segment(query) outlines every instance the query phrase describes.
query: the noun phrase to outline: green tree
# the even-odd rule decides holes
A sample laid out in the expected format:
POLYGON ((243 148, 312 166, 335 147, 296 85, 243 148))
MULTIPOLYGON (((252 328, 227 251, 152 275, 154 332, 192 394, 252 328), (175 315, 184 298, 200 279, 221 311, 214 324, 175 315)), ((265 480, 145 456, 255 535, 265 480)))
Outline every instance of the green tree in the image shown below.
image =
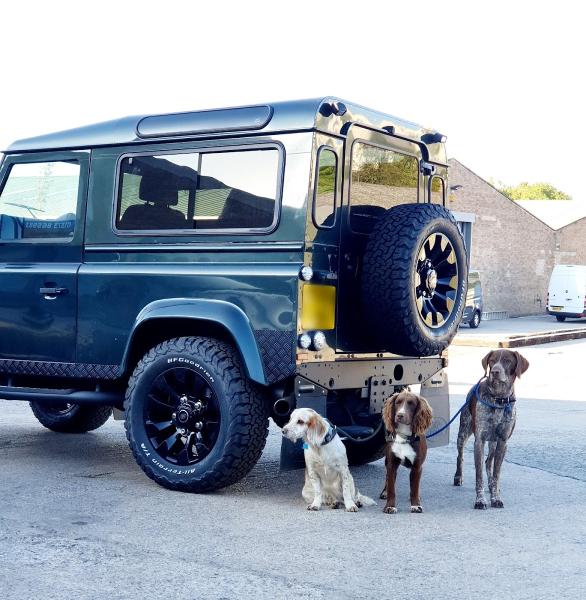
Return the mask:
POLYGON ((571 196, 559 190, 551 184, 543 182, 532 183, 524 182, 514 186, 507 186, 503 184, 496 184, 497 189, 512 200, 540 200, 544 199, 557 200, 571 200, 571 196))

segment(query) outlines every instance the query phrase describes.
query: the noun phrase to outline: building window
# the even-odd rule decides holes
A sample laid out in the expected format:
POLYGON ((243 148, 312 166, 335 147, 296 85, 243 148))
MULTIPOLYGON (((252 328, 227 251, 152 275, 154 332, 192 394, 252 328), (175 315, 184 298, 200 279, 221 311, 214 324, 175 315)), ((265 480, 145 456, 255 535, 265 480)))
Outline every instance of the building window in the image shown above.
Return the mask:
POLYGON ((0 195, 0 239, 9 241, 27 239, 60 239, 66 242, 74 236, 80 173, 80 165, 75 162, 55 161, 53 162, 19 163, 12 165, 5 184, 0 195))
POLYGON ((275 147, 251 150, 128 156, 121 160, 116 225, 119 230, 138 231, 174 230, 179 231, 227 231, 261 232, 269 230, 276 221, 278 203, 280 153, 275 147))
POLYGON ((470 264, 471 254, 472 232, 472 222, 466 222, 458 221, 457 223, 460 230, 463 236, 465 244, 466 251, 468 259, 468 263, 470 264))

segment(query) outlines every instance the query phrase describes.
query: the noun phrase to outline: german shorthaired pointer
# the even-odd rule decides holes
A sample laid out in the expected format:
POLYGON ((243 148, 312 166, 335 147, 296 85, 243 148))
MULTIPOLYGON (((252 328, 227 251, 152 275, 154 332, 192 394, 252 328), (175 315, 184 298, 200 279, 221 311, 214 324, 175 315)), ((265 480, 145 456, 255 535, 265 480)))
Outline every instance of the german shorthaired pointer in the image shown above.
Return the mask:
POLYGON ((410 476, 410 491, 411 513, 423 513, 419 492, 419 488, 422 472, 422 468, 427 452, 425 433, 432 421, 432 409, 426 400, 422 397, 406 391, 391 395, 386 401, 383 407, 383 421, 388 433, 386 449, 386 483, 380 497, 387 500, 383 512, 390 514, 397 513, 396 502, 395 485, 398 467, 404 465, 411 469, 410 476))
POLYGON ((483 470, 484 446, 488 441, 488 456, 485 463, 492 507, 503 508, 503 503, 501 499, 499 481, 501 468, 507 448, 507 442, 514 430, 516 419, 516 401, 513 382, 529 368, 529 362, 518 352, 504 349, 499 349, 488 353, 481 361, 486 377, 468 393, 468 401, 461 414, 457 445, 458 450, 457 467, 454 479, 454 486, 461 486, 463 482, 462 468, 464 447, 471 434, 475 436, 474 452, 476 476, 476 498, 474 509, 487 509, 484 493, 483 470))

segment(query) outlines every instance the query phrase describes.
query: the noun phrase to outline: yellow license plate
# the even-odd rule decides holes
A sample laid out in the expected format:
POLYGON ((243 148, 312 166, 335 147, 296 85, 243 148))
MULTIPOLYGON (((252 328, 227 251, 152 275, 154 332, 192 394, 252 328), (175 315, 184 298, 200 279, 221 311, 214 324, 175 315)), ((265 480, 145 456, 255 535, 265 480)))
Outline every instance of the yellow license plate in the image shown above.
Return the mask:
POLYGON ((555 312, 562 311, 563 307, 559 306, 550 306, 550 310, 555 312))
POLYGON ((329 330, 335 328, 335 316, 336 288, 333 286, 323 285, 303 284, 302 291, 301 326, 303 330, 329 330))

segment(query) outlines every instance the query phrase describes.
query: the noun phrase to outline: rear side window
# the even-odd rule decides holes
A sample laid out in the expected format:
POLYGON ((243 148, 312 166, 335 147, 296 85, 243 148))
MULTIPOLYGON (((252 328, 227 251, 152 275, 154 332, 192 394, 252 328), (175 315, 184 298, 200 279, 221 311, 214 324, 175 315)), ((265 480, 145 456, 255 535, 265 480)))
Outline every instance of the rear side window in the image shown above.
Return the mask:
POLYGON ((435 204, 439 204, 445 206, 445 182, 443 178, 439 176, 432 176, 429 181, 429 197, 431 202, 435 204))
POLYGON ((411 203, 416 203, 418 199, 419 165, 418 160, 414 157, 383 148, 359 142, 354 142, 352 152, 351 191, 350 196, 350 225, 353 230, 362 233, 370 233, 377 219, 385 210, 398 204, 411 203))
POLYGON ((275 148, 253 150, 145 155, 124 157, 121 162, 119 179, 116 218, 116 229, 130 231, 156 231, 165 230, 188 231, 233 231, 252 232, 269 230, 276 221, 278 202, 280 152, 275 148))
POLYGON ((317 165, 317 179, 314 192, 313 215, 314 224, 318 227, 324 229, 333 227, 335 223, 336 195, 337 165, 337 156, 334 151, 326 147, 322 147, 319 151, 317 165))
POLYGON ((19 163, 11 167, 5 184, 0 195, 0 240, 55 239, 69 240, 74 236, 80 173, 80 165, 76 162, 56 161, 54 162, 19 163))

